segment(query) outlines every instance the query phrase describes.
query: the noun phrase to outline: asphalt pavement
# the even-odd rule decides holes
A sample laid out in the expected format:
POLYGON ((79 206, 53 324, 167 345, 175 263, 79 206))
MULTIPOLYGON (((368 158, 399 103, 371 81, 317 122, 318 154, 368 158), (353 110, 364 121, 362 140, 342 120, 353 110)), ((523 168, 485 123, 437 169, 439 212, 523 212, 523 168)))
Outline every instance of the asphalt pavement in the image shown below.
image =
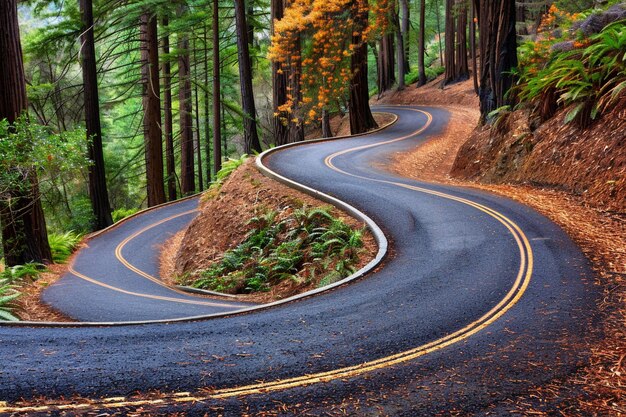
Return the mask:
MULTIPOLYGON (((392 249, 379 268, 359 280, 324 293, 279 306, 212 319, 138 325, 70 327, 0 327, 0 356, 6 360, 0 372, 0 401, 12 402, 25 398, 79 395, 86 398, 121 397, 153 390, 193 399, 144 403, 153 414, 180 411, 199 416, 208 411, 230 416, 274 411, 278 415, 332 414, 344 410, 351 415, 451 415, 453 411, 473 415, 505 415, 508 405, 537 386, 566 377, 585 362, 598 292, 583 254, 560 228, 538 213, 518 203, 477 190, 422 183, 392 175, 387 169, 394 153, 408 151, 445 128, 450 115, 440 108, 382 108, 400 116, 393 126, 371 135, 292 147, 267 156, 265 165, 280 174, 343 200, 370 216, 384 230, 392 249)), ((142 276, 129 279, 114 252, 130 236, 162 220, 190 212, 155 227, 122 248, 123 258, 143 271, 154 274, 155 244, 191 220, 196 202, 192 200, 142 215, 128 225, 104 234, 90 243, 91 256, 79 255, 74 270, 127 292, 121 292, 71 275, 45 293, 44 299, 76 318, 87 321, 144 320, 195 316, 240 306, 210 306, 171 301, 169 297, 197 301, 196 297, 175 293, 142 276), (152 298, 133 294, 148 294, 169 299, 152 298)), ((140 406, 132 402, 102 409, 135 410, 140 406)))

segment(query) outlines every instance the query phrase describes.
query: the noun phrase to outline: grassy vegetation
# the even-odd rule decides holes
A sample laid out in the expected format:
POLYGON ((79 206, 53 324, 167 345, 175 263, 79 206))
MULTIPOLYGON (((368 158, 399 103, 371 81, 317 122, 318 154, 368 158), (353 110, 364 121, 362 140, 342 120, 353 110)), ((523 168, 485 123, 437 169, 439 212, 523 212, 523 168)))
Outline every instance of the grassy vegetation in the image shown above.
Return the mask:
POLYGON ((339 219, 333 217, 330 213, 330 208, 311 208, 303 207, 294 210, 280 221, 277 211, 267 211, 261 215, 253 218, 248 222, 253 228, 242 243, 235 248, 226 252, 222 259, 200 273, 194 282, 182 282, 195 287, 230 293, 249 293, 269 290, 273 286, 289 278, 299 284, 309 284, 316 281, 320 287, 338 281, 354 272, 363 243, 362 238, 363 230, 355 230, 339 219))

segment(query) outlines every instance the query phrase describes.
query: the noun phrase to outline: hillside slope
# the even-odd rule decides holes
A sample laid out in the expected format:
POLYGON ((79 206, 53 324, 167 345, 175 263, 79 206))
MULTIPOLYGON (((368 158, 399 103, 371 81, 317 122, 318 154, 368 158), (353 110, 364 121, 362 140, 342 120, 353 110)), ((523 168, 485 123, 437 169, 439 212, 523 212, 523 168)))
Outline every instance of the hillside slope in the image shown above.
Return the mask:
POLYGON ((587 204, 597 209, 626 216, 626 107, 623 102, 588 129, 580 130, 572 124, 564 124, 564 118, 567 110, 562 111, 545 123, 535 127, 526 111, 518 111, 504 115, 496 127, 479 127, 461 148, 451 170, 451 175, 456 178, 476 180, 486 183, 503 183, 528 184, 567 192, 581 198, 587 204))

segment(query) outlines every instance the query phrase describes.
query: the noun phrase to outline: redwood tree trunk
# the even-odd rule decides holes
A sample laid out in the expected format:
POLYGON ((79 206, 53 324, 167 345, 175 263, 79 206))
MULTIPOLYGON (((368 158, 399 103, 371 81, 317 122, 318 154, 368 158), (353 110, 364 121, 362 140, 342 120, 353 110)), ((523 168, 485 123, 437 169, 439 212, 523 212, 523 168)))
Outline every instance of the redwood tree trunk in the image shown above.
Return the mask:
MULTIPOLYGON (((168 197, 169 201, 173 201, 177 199, 176 184, 175 159, 174 153, 173 132, 172 103, 171 80, 171 67, 169 59, 170 48, 169 47, 169 35, 166 34, 163 38, 163 53, 166 58, 163 63, 164 97, 164 128, 166 151, 166 163, 167 185, 168 197)), ((168 17, 163 17, 163 27, 168 27, 168 17)))
POLYGON ((193 132, 191 91, 190 70, 189 47, 189 40, 187 34, 179 34, 179 53, 178 63, 179 69, 179 104, 181 155, 181 194, 186 195, 193 194, 195 190, 194 148, 193 143, 193 132))
POLYGON ((249 51, 249 43, 246 19, 244 0, 235 0, 235 14, 239 62, 238 62, 242 100, 242 104, 244 115, 243 126, 244 124, 244 152, 250 154, 257 152, 261 152, 261 148, 257 130, 256 113, 252 83, 252 74, 251 61, 249 51))
POLYGON ((369 103, 368 72, 367 51, 367 43, 361 34, 368 27, 368 10, 366 0, 354 0, 352 3, 352 15, 355 26, 352 37, 352 43, 354 50, 351 56, 351 68, 352 76, 350 88, 349 112, 351 133, 354 134, 363 133, 377 127, 377 125, 372 115, 369 103))
POLYGON ((112 224, 111 212, 106 183, 104 160, 102 146, 102 138, 99 108, 95 46, 93 27, 93 12, 91 0, 79 0, 82 19, 81 51, 84 89, 85 122, 88 137, 92 138, 88 146, 88 157, 93 163, 89 168, 89 192, 95 219, 95 230, 102 229, 112 224))
POLYGON ((445 72, 442 87, 450 83, 454 82, 456 76, 455 53, 455 33, 456 31, 454 13, 454 4, 455 0, 446 0, 445 25, 445 56, 444 60, 445 72))
POLYGON ((85 120, 88 137, 92 138, 88 146, 88 157, 94 163, 89 166, 89 192, 95 219, 95 230, 102 229, 112 224, 111 211, 107 191, 102 142, 102 136, 99 109, 94 33, 93 28, 93 15, 92 0, 79 0, 82 18, 82 33, 81 38, 82 48, 81 52, 83 69, 85 120))
POLYGON ((163 156, 161 126, 160 91, 158 52, 157 21, 155 16, 146 11, 140 18, 140 34, 142 71, 142 81, 143 89, 142 100, 144 112, 143 122, 146 171, 147 200, 148 208, 166 202, 163 180, 163 156))
POLYGON ((470 17, 470 45, 472 64, 472 74, 474 90, 477 94, 479 93, 478 74, 477 52, 476 39, 476 24, 475 20, 476 16, 476 7, 473 1, 470 7, 471 12, 470 17))
POLYGON ((213 0, 212 34, 213 40, 213 116, 213 160, 214 172, 217 173, 221 168, 222 159, 221 144, 221 104, 220 68, 221 70, 220 53, 219 22, 219 0, 213 0))
POLYGON ((289 61, 288 91, 291 91, 294 103, 292 109, 294 117, 289 118, 288 125, 288 143, 292 143, 299 142, 304 140, 304 128, 301 115, 300 114, 300 104, 302 99, 301 86, 302 58, 301 60, 301 40, 299 36, 298 39, 295 43, 295 47, 291 54, 289 61))
POLYGON ((404 43, 404 55, 403 53, 405 75, 410 72, 410 63, 409 59, 410 53, 410 11, 409 0, 399 0, 400 7, 401 13, 401 20, 400 27, 402 36, 404 43))
MULTIPOLYGON (((399 23, 399 16, 397 13, 395 16, 395 20, 398 25, 398 29, 396 31, 397 54, 396 55, 398 71, 397 70, 398 82, 398 86, 397 88, 399 92, 405 88, 405 80, 404 78, 406 73, 405 68, 406 61, 405 60, 405 52, 404 37, 399 23)), ((408 38, 407 41, 408 44, 408 38)))
POLYGON ((506 95, 515 81, 510 70, 517 66, 516 15, 515 0, 503 0, 499 2, 479 1, 478 15, 480 31, 481 73, 479 91, 481 118, 482 123, 487 121, 488 114, 494 110, 503 106, 513 104, 514 100, 506 95))
MULTIPOLYGON (((288 115, 284 112, 279 112, 279 107, 283 105, 287 102, 287 70, 280 62, 272 61, 272 86, 274 118, 273 117, 274 135, 276 145, 282 145, 288 143, 289 136, 288 131, 288 115)), ((272 36, 274 32, 274 21, 281 20, 284 16, 284 0, 271 0, 271 26, 272 36)))
POLYGON ((379 53, 378 86, 378 92, 380 94, 390 89, 395 81, 394 48, 394 33, 389 33, 383 35, 380 41, 379 53))
POLYGON ((456 55, 455 62, 455 81, 460 81, 469 79, 468 55, 467 50, 467 11, 466 0, 457 0, 456 17, 456 36, 455 51, 456 55))
MULTIPOLYGON (((204 187, 202 161, 201 133, 200 122, 199 91, 197 81, 194 85, 193 90, 195 102, 195 134, 196 139, 195 144, 198 173, 198 183, 199 191, 203 191, 204 187)), ((198 60, 197 55, 196 38, 194 34, 193 49, 193 61, 194 79, 199 80, 198 68, 197 64, 198 60)))
MULTIPOLYGON (((11 189, 7 191, 14 201, 8 204, 0 200, 0 223, 2 227, 2 240, 6 265, 11 266, 32 262, 49 263, 52 258, 48 241, 45 220, 39 197, 37 177, 33 169, 24 173, 24 186, 19 189, 11 189)), ((0 119, 6 118, 12 124, 27 108, 26 89, 20 39, 16 0, 2 0, 0 6, 0 119)))
POLYGON ((419 25, 418 46, 418 80, 417 87, 420 87, 426 84, 427 80, 425 70, 425 20, 426 4, 426 0, 420 0, 420 21, 419 25))

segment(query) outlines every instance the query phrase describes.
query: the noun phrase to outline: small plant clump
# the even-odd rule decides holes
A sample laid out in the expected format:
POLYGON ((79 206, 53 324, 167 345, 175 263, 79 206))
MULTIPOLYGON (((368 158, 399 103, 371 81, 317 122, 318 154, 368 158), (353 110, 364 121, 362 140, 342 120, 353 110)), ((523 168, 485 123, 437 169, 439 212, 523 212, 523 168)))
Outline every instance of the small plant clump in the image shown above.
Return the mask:
POLYGON ((37 263, 29 263, 24 265, 18 265, 0 269, 0 321, 18 321, 19 317, 17 313, 20 309, 20 305, 16 301, 21 295, 18 289, 27 280, 32 282, 39 278, 40 274, 45 270, 45 266, 37 263))
POLYGON ((226 252, 222 259, 197 275, 197 279, 191 283, 193 287, 229 293, 250 293, 270 290, 274 286, 286 280, 292 280, 297 284, 308 284, 315 282, 319 286, 325 286, 348 276, 355 271, 363 243, 363 230, 356 230, 330 214, 330 208, 309 208, 305 207, 295 209, 280 221, 277 211, 267 211, 263 214, 253 218, 249 222, 253 227, 244 241, 235 248, 226 252))
POLYGON ((82 239, 82 235, 73 231, 69 231, 64 233, 49 233, 48 238, 52 255, 52 261, 55 263, 65 263, 70 256, 74 251, 82 239))

